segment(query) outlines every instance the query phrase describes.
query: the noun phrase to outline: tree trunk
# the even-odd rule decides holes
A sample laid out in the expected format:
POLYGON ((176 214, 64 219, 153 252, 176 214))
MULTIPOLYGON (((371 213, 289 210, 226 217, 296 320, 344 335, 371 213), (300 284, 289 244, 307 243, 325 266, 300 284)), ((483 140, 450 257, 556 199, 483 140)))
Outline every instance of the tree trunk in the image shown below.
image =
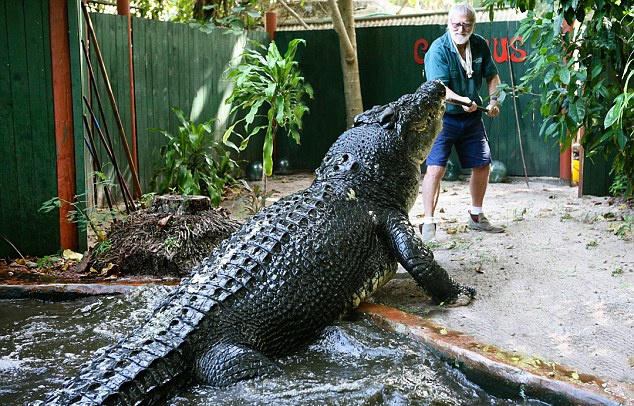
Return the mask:
POLYGON ((356 36, 354 24, 353 7, 352 0, 329 0, 334 28, 338 35, 340 46, 340 56, 342 70, 346 108, 346 119, 347 127, 351 127, 355 116, 359 114, 363 111, 359 74, 357 51, 356 36))

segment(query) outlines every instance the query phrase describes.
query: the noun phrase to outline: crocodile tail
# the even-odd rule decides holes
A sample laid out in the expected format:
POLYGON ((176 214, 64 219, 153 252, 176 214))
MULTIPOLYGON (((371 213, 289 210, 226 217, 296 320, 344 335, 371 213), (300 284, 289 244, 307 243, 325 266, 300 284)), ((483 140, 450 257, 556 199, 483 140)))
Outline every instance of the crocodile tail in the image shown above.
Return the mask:
POLYGON ((135 405, 140 404, 149 405, 156 404, 170 395, 169 391, 180 386, 174 383, 187 381, 185 363, 182 349, 178 348, 169 350, 162 356, 156 356, 151 349, 134 349, 125 345, 117 348, 110 347, 105 349, 105 353, 94 360, 86 367, 81 370, 79 375, 73 379, 67 387, 57 392, 46 401, 46 405, 64 406, 73 405, 135 405))
POLYGON ((72 380, 67 387, 53 394, 44 404, 48 405, 60 406, 117 405, 151 405, 159 403, 175 394, 175 391, 190 382, 191 351, 190 346, 192 331, 201 321, 204 314, 196 309, 181 304, 177 299, 165 303, 156 309, 152 317, 134 334, 124 339, 119 343, 104 349, 101 354, 80 371, 79 375, 72 380))

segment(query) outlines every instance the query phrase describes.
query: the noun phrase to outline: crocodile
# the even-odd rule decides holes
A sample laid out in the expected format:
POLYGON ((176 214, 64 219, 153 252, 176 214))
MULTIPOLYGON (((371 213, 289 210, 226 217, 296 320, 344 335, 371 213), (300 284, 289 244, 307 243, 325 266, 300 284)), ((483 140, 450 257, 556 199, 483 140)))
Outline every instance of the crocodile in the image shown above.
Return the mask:
POLYGON ((445 88, 440 81, 424 83, 414 92, 386 105, 374 107, 356 117, 353 125, 334 142, 317 170, 313 183, 306 189, 280 199, 251 217, 192 272, 155 310, 144 324, 118 343, 104 349, 63 388, 49 396, 46 405, 150 405, 162 403, 185 385, 196 383, 224 387, 242 380, 283 373, 276 359, 302 348, 316 338, 325 327, 356 306, 395 274, 399 262, 435 302, 466 304, 474 297, 475 291, 454 281, 434 259, 432 252, 421 242, 407 216, 419 190, 420 167, 441 128, 444 109, 445 88))

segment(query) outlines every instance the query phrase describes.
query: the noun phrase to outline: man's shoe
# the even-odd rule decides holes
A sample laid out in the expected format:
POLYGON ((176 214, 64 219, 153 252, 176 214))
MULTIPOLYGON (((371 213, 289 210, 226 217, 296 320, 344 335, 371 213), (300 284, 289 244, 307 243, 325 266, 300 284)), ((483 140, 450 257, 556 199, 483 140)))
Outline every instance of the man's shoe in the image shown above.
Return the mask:
POLYGON ((470 215, 468 226, 471 230, 483 231, 491 233, 503 233, 505 230, 501 227, 492 225, 488 220, 483 213, 477 215, 478 221, 474 221, 471 214, 470 215))
POLYGON ((419 230, 421 235, 421 239, 423 243, 425 243, 435 239, 436 231, 436 224, 434 223, 431 223, 427 224, 420 224, 419 226, 419 230))

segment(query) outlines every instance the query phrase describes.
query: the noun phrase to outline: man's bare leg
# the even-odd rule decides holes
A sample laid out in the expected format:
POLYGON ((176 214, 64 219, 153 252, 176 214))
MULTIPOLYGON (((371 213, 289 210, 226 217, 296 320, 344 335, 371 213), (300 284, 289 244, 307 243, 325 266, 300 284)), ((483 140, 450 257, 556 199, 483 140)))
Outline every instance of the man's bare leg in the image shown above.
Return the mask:
POLYGON ((444 175, 446 168, 441 166, 428 166, 423 182, 422 194, 425 218, 424 216, 423 223, 420 227, 421 238, 423 242, 426 242, 435 239, 436 226, 433 217, 435 209, 436 199, 439 189, 441 180, 444 175))
POLYGON ((484 198, 488 184, 489 175, 490 171, 490 164, 485 166, 476 168, 472 168, 471 172, 472 172, 470 180, 470 191, 472 202, 473 207, 482 207, 484 198))
POLYGON ((435 209, 436 197, 442 179, 445 173, 446 167, 440 166, 428 166, 423 180, 422 189, 423 204, 425 217, 433 218, 435 209))
POLYGON ((488 183, 490 169, 490 165, 476 168, 472 168, 472 173, 470 181, 470 190, 472 201, 472 208, 470 211, 470 217, 469 226, 471 229, 495 233, 505 232, 502 227, 492 225, 488 220, 482 211, 483 202, 488 183))

